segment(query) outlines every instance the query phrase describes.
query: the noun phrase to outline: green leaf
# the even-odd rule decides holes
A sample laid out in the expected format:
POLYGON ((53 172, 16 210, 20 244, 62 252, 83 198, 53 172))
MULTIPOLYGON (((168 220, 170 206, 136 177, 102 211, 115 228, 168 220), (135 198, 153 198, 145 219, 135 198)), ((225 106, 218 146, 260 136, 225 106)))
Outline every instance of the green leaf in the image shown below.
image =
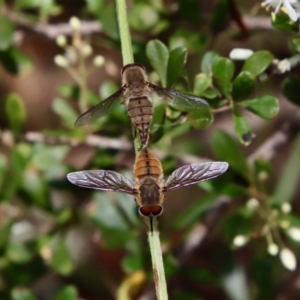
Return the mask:
POLYGON ((204 91, 208 89, 208 88, 212 86, 212 79, 206 75, 202 73, 200 73, 196 75, 194 81, 194 89, 193 93, 196 95, 202 95, 204 91))
POLYGON ((234 74, 234 68, 235 70, 234 64, 230 59, 220 57, 216 59, 215 59, 212 65, 212 71, 215 78, 222 92, 226 97, 226 98, 230 98, 231 90, 232 89, 231 82, 232 79, 234 74))
POLYGON ((271 119, 278 115, 279 109, 279 102, 277 98, 273 96, 268 95, 264 95, 264 96, 250 100, 246 100, 239 103, 238 105, 242 106, 246 108, 252 112, 265 119, 271 119))
POLYGON ((196 128, 201 129, 208 127, 213 121, 214 118, 209 107, 201 109, 195 109, 195 110, 188 113, 188 120, 192 126, 196 128))
POLYGON ((177 229, 189 228, 193 224, 197 222, 203 214, 211 209, 214 205, 215 198, 215 194, 209 194, 202 197, 200 201, 197 201, 190 205, 189 206, 186 210, 182 212, 173 224, 174 228, 177 229))
POLYGON ((299 106, 300 104, 300 78, 294 75, 284 79, 282 83, 282 88, 283 92, 288 99, 289 100, 293 103, 299 106))
POLYGON ((30 249, 26 248, 24 244, 20 242, 14 241, 15 242, 11 242, 7 245, 6 252, 6 256, 13 262, 23 264, 21 263, 26 263, 30 261, 33 255, 32 251, 30 249))
POLYGON ((299 186, 300 174, 299 154, 300 152, 300 134, 298 134, 295 140, 294 145, 292 151, 284 165, 283 172, 279 173, 281 174, 280 179, 276 187, 274 194, 274 202, 279 204, 286 202, 291 202, 299 186))
POLYGON ((162 103, 156 106, 155 105, 153 117, 150 127, 151 137, 151 142, 154 143, 158 141, 164 134, 167 129, 164 125, 165 125, 166 114, 165 113, 166 105, 163 103, 162 103))
POLYGON ((29 289, 24 287, 15 287, 12 289, 11 296, 12 300, 35 300, 37 299, 29 289))
POLYGON ((20 132, 26 119, 26 113, 24 104, 22 99, 18 95, 13 93, 8 96, 6 102, 6 112, 10 126, 11 130, 13 131, 14 135, 18 135, 20 132))
POLYGON ((121 263, 122 265, 122 269, 128 274, 130 274, 143 269, 143 260, 141 256, 136 254, 134 254, 128 255, 124 257, 121 263))
POLYGON ((146 54, 152 66, 157 73, 161 81, 163 86, 166 87, 167 81, 167 76, 166 78, 169 58, 169 51, 165 45, 160 41, 155 39, 156 40, 152 40, 147 44, 146 49, 146 54))
POLYGON ((242 70, 251 73, 254 78, 265 71, 267 68, 272 62, 274 58, 273 54, 272 54, 268 51, 262 50, 254 53, 245 61, 244 65, 242 70))
POLYGON ((167 86, 170 87, 175 83, 182 73, 185 62, 186 64, 187 54, 187 49, 184 47, 178 47, 170 51, 167 69, 167 86))
POLYGON ((17 74, 19 70, 19 67, 17 62, 14 56, 13 50, 11 49, 9 49, 5 51, 0 51, 0 61, 3 66, 9 73, 13 74, 17 74))
POLYGON ((100 9, 101 9, 103 5, 103 1, 101 0, 86 0, 87 6, 87 7, 91 12, 98 13, 100 9))
POLYGON ((75 286, 69 285, 60 290, 59 294, 55 297, 55 300, 74 300, 78 299, 78 292, 75 286))
POLYGON ((0 192, 2 187, 2 186, 4 182, 6 175, 7 163, 7 159, 5 155, 4 154, 0 153, 0 192))
POLYGON ((253 135, 252 134, 251 129, 245 118, 235 109, 233 113, 233 118, 235 131, 241 143, 245 145, 246 146, 250 144, 252 140, 253 135))
MULTIPOLYGON (((162 19, 159 19, 159 16, 157 11, 152 6, 147 3, 143 3, 142 1, 135 3, 128 12, 128 18, 130 26, 131 27, 138 30, 140 32, 142 32, 147 30, 148 32, 156 26, 159 25, 164 26, 162 19)), ((157 26, 156 30, 160 30, 159 26, 158 28, 157 26)))
POLYGON ((14 31, 14 27, 12 22, 6 17, 2 15, 1 17, 0 15, 0 25, 1 23, 0 30, 0 50, 7 50, 12 44, 14 31))
POLYGON ((298 37, 291 39, 290 43, 291 42, 292 49, 293 48, 296 52, 300 53, 300 38, 298 37))
POLYGON ((74 124, 78 116, 74 109, 72 108, 70 104, 65 101, 65 100, 60 98, 56 98, 53 103, 52 106, 53 111, 61 117, 63 121, 64 125, 70 128, 74 128, 74 124))
POLYGON ((211 76, 212 70, 212 65, 215 60, 219 57, 219 54, 215 52, 211 51, 208 52, 207 51, 203 57, 201 64, 201 71, 209 77, 211 76))
POLYGON ((227 133, 223 131, 218 131, 213 134, 212 139, 212 149, 214 153, 218 160, 225 161, 229 163, 229 168, 233 169, 247 179, 251 178, 250 177, 250 172, 249 168, 247 164, 246 158, 239 146, 231 136, 227 133))
POLYGON ((239 101, 244 99, 248 97, 252 92, 254 88, 255 82, 253 77, 250 72, 242 71, 235 79, 233 82, 232 89, 232 96, 235 101, 239 101))
POLYGON ((275 18, 276 19, 272 20, 272 25, 276 28, 280 30, 291 32, 292 31, 299 33, 299 24, 296 22, 291 22, 291 20, 287 14, 276 14, 275 18))
POLYGON ((52 255, 49 262, 50 266, 54 269, 59 273, 63 275, 68 275, 73 271, 74 267, 74 265, 70 254, 66 244, 64 240, 61 239, 54 245, 52 251, 52 255))

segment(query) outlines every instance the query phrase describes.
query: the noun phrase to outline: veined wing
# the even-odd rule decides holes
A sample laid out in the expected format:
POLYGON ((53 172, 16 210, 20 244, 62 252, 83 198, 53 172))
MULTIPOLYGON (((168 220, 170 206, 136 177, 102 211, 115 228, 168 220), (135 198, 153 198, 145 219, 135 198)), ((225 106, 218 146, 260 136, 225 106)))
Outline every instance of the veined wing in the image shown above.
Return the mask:
POLYGON ((159 96, 168 100, 173 104, 180 107, 190 110, 195 109, 197 109, 209 106, 209 105, 206 100, 203 99, 194 95, 189 94, 181 92, 176 90, 164 88, 158 86, 151 83, 147 83, 148 85, 152 90, 154 92, 159 96))
POLYGON ((77 127, 84 125, 86 125, 104 116, 109 113, 117 102, 119 102, 125 88, 123 87, 120 89, 112 95, 104 100, 81 115, 80 115, 78 119, 76 120, 75 125, 77 127))
POLYGON ((193 184, 210 179, 214 178, 220 175, 226 171, 228 167, 228 163, 224 162, 209 162, 207 163, 196 163, 184 166, 174 171, 165 183, 164 192, 174 189, 193 184))
POLYGON ((72 183, 81 187, 101 190, 108 191, 123 192, 134 196, 137 192, 130 181, 122 175, 118 173, 113 171, 99 170, 92 170, 90 171, 82 171, 70 173, 67 176, 68 180, 72 183))

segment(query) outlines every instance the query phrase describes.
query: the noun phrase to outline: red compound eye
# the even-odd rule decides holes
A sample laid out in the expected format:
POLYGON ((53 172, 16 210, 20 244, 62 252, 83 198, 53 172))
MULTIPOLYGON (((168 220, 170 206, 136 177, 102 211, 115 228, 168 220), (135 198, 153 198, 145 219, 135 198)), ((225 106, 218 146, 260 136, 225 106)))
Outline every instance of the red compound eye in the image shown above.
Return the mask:
POLYGON ((161 215, 163 211, 163 207, 160 205, 154 205, 152 206, 143 206, 139 208, 139 212, 142 216, 149 217, 153 217, 161 215))

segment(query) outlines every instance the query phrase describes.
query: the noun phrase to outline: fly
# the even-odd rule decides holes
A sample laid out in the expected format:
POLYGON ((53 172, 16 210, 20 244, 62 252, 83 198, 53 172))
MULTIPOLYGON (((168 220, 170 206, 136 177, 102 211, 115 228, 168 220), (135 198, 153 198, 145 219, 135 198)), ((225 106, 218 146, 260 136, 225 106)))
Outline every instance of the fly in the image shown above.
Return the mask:
POLYGON ((139 212, 141 216, 152 218, 161 215, 163 211, 164 195, 171 190, 197 183, 214 178, 224 173, 228 167, 228 163, 222 162, 195 163, 183 166, 174 171, 165 182, 162 166, 160 161, 154 153, 148 148, 143 148, 139 153, 136 159, 133 172, 136 181, 133 183, 122 175, 114 171, 96 170, 72 172, 67 175, 68 180, 72 183, 81 187, 109 191, 122 192, 134 196, 136 201, 139 206, 139 212))
POLYGON ((170 89, 160 87, 149 82, 143 65, 139 64, 130 64, 123 67, 121 72, 122 80, 122 87, 115 93, 84 113, 77 119, 75 124, 77 127, 88 124, 108 114, 117 103, 125 104, 127 108, 128 114, 133 124, 140 139, 141 145, 140 149, 147 147, 149 140, 150 133, 149 130, 153 114, 153 106, 151 97, 153 93, 169 101, 173 104, 180 107, 190 109, 197 109, 208 105, 208 103, 203 99, 196 96, 170 89))

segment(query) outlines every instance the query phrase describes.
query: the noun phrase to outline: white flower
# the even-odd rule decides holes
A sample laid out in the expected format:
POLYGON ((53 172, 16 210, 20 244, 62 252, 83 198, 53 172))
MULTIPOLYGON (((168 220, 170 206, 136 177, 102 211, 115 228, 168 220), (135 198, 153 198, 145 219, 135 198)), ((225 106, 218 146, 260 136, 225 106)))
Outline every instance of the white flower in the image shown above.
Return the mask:
POLYGON ((294 240, 298 242, 300 241, 300 228, 298 227, 290 227, 287 231, 288 235, 294 240))
POLYGON ((255 198, 250 198, 246 203, 246 207, 250 210, 252 211, 258 208, 259 206, 259 201, 255 198))
POLYGON ((56 65, 61 67, 64 68, 68 67, 69 66, 69 62, 68 61, 64 56, 60 55, 56 55, 54 58, 54 61, 56 65))
POLYGON ((279 251, 279 250, 278 246, 274 243, 272 243, 268 245, 268 253, 273 256, 277 255, 279 251))
POLYGON ((275 14, 279 11, 280 7, 285 13, 287 13, 290 19, 294 22, 296 22, 297 21, 299 17, 300 7, 300 3, 296 0, 267 0, 262 3, 263 6, 273 6, 271 7, 275 8, 275 14))
POLYGON ((105 61, 104 57, 100 55, 96 55, 98 56, 95 56, 93 62, 95 66, 99 67, 103 65, 105 61))
POLYGON ((286 214, 290 213, 291 211, 291 207, 290 203, 286 202, 282 204, 281 207, 281 211, 286 214))
POLYGON ((233 240, 233 244, 237 247, 241 247, 245 245, 248 241, 250 239, 246 236, 242 235, 238 235, 236 236, 235 236, 233 240))
POLYGON ((288 270, 293 271, 295 270, 297 265, 296 258, 294 254, 291 250, 287 248, 283 248, 280 252, 280 259, 282 263, 288 270))
POLYGON ((229 55, 230 59, 235 60, 245 60, 250 57, 253 53, 253 50, 249 49, 238 48, 234 48, 230 53, 229 55))

